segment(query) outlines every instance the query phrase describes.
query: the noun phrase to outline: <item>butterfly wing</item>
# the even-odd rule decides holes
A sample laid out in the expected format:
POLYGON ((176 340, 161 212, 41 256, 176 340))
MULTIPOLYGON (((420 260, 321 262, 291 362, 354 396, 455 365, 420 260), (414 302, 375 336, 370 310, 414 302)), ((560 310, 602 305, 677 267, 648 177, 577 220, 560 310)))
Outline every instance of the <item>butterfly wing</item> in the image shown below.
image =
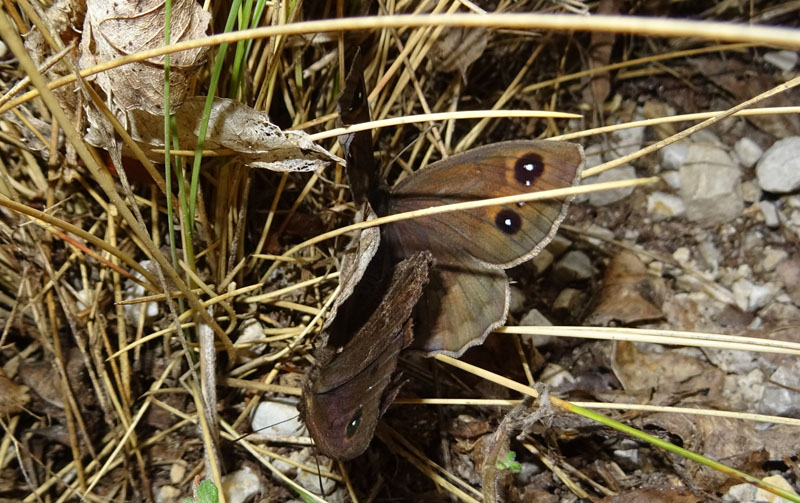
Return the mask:
MULTIPOLYGON (((571 143, 535 140, 524 140, 498 143, 477 148, 435 163, 407 178, 392 189, 387 204, 387 213, 392 214, 434 206, 569 187, 577 184, 583 163, 582 147, 571 143)), ((512 267, 534 256, 551 240, 565 215, 570 197, 499 206, 492 206, 435 215, 393 223, 385 231, 393 245, 401 250, 400 256, 407 256, 419 250, 431 250, 438 265, 445 265, 444 256, 452 257, 456 262, 469 258, 500 268, 512 267)))
MULTIPOLYGON (((384 229, 383 239, 399 258, 424 250, 430 250, 437 263, 423 299, 417 306, 414 348, 427 353, 439 352, 459 356, 469 347, 482 343, 490 331, 505 322, 509 303, 509 291, 507 279, 502 269, 514 266, 534 256, 549 243, 566 214, 570 198, 494 206, 428 216, 389 224, 384 229)), ((446 204, 568 187, 577 184, 583 163, 583 154, 580 146, 568 143, 544 141, 512 141, 478 148, 436 163, 414 174, 393 188, 387 202, 388 213, 392 214, 446 204)))
POLYGON ((509 288, 505 273, 501 270, 487 267, 472 260, 468 260, 457 266, 447 265, 435 267, 430 272, 430 280, 425 292, 415 308, 415 335, 412 349, 428 354, 435 353, 444 353, 458 358, 468 348, 482 343, 491 330, 503 324, 508 312, 509 300, 509 288))
POLYGON ((421 296, 428 279, 428 269, 432 258, 428 252, 420 252, 399 263, 394 269, 389 286, 379 305, 349 342, 339 352, 323 358, 311 372, 303 387, 303 404, 300 408, 305 422, 317 446, 324 454, 337 459, 351 459, 361 454, 369 445, 379 418, 398 390, 398 384, 392 380, 399 352, 410 344, 413 337, 410 318, 413 308, 421 296))

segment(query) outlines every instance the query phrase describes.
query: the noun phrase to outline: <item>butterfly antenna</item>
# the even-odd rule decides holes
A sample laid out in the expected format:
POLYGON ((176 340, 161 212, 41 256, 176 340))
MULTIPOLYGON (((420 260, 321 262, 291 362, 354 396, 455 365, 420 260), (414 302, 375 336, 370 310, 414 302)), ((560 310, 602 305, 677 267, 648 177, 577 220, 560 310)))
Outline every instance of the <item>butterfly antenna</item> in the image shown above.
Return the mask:
POLYGON ((321 472, 321 468, 319 462, 318 457, 316 453, 315 452, 313 456, 317 470, 319 489, 319 494, 324 497, 324 491, 322 483, 321 472))
POLYGON ((429 126, 423 131, 397 154, 387 164, 381 177, 382 180, 386 180, 386 175, 388 175, 388 171, 395 162, 401 156, 430 131, 434 126, 429 126))
POLYGON ((252 434, 257 433, 261 431, 278 425, 283 423, 297 419, 301 415, 297 413, 297 415, 289 417, 283 420, 270 424, 258 429, 244 434, 234 439, 234 442, 237 442, 242 439, 252 434))

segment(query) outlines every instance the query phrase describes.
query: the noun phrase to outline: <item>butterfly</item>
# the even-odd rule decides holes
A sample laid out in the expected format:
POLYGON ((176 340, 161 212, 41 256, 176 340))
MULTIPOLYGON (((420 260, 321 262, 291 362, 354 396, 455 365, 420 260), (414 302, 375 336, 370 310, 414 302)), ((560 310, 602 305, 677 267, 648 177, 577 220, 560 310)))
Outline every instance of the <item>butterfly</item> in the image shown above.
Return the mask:
MULTIPOLYGON (((350 459, 367 448, 380 417, 400 388, 390 384, 400 351, 408 346, 425 354, 442 353, 459 356, 468 348, 481 343, 492 330, 505 322, 510 304, 509 282, 504 270, 536 256, 551 240, 565 217, 571 197, 521 203, 430 215, 363 230, 350 248, 342 266, 342 290, 322 331, 328 354, 310 374, 304 387, 304 417, 314 440, 323 452, 339 459, 350 459), (426 257, 425 281, 412 281, 414 287, 399 285, 398 270, 410 267, 421 274, 421 253, 426 257), (376 325, 388 321, 392 328, 376 330, 376 325), (409 317, 413 317, 413 335, 410 331, 409 317)), ((370 132, 356 132, 340 137, 346 163, 346 172, 359 220, 459 202, 576 186, 585 160, 581 146, 569 143, 535 140, 501 142, 470 150, 425 167, 389 188, 378 174, 370 132)), ((339 101, 340 121, 346 125, 370 120, 361 60, 358 54, 339 101)))

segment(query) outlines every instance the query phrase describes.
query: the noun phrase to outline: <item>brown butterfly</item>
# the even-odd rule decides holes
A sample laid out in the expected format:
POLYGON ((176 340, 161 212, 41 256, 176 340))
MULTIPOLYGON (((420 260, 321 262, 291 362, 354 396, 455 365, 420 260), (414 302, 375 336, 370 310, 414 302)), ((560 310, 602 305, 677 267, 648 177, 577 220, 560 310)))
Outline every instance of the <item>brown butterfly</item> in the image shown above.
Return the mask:
MULTIPOLYGON (((398 388, 388 384, 397 363, 397 355, 411 339, 407 319, 414 308, 414 348, 427 354, 439 352, 460 356, 467 348, 481 343, 491 330, 505 322, 509 306, 509 284, 503 270, 529 259, 547 245, 565 216, 570 198, 453 212, 398 222, 362 231, 342 264, 342 291, 322 332, 329 355, 339 350, 337 357, 324 359, 309 376, 304 389, 304 418, 315 441, 324 453, 342 460, 357 456, 368 446, 380 415, 394 398, 398 388), (406 269, 409 259, 418 264, 421 252, 429 253, 436 265, 426 272, 427 285, 422 292, 421 281, 405 286, 397 284, 398 262, 406 269), (389 270, 395 272, 390 283, 386 280, 389 270)), ((370 131, 341 136, 347 172, 359 220, 458 202, 568 187, 577 184, 584 159, 581 147, 570 143, 531 140, 497 143, 456 155, 417 172, 391 188, 385 187, 374 160, 370 131)), ((340 120, 346 125, 370 120, 361 63, 358 55, 339 102, 340 120)))

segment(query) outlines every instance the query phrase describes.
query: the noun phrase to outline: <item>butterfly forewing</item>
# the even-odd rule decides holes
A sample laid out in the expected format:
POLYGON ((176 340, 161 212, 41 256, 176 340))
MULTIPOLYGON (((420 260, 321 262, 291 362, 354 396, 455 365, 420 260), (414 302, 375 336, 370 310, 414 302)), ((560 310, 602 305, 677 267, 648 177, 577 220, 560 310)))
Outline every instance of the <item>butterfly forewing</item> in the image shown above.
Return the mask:
MULTIPOLYGON (((570 187, 577 184, 583 163, 582 147, 569 143, 533 140, 498 143, 474 149, 439 162, 412 175, 392 189, 388 202, 388 213, 394 214, 433 206, 570 187)), ((439 265, 444 265, 443 256, 447 255, 457 261, 468 258, 502 268, 511 267, 535 255, 549 242, 565 215, 569 199, 562 198, 452 212, 398 222, 387 226, 386 234, 393 246, 401 250, 401 257, 425 249, 432 251, 439 265)))

